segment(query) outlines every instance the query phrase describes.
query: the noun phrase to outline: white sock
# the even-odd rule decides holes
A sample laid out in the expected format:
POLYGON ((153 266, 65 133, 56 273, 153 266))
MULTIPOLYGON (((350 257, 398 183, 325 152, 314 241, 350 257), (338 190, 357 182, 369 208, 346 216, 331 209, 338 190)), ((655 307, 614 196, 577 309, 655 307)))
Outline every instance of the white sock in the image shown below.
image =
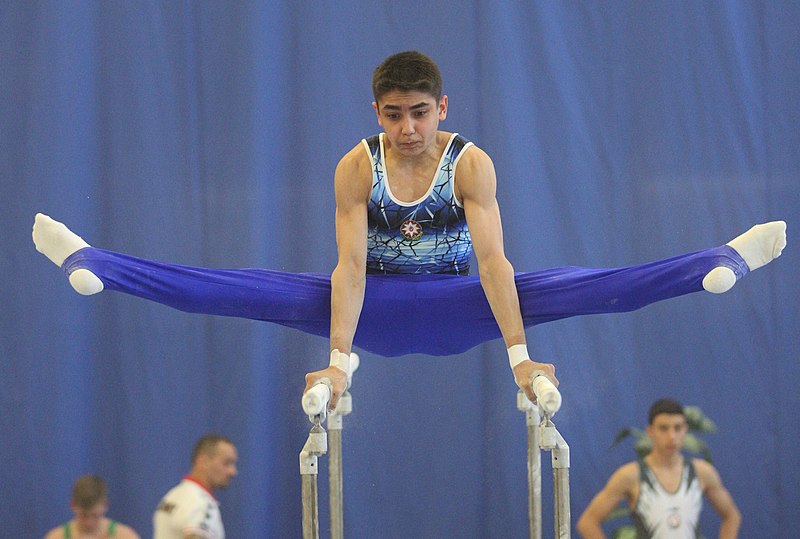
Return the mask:
POLYGON ((731 247, 739 253, 747 264, 750 271, 760 268, 780 256, 787 244, 786 233, 786 223, 782 221, 774 221, 753 226, 751 229, 727 243, 731 247))
MULTIPOLYGON (((786 234, 786 223, 782 221, 774 221, 754 226, 750 229, 726 244, 736 250, 746 263, 750 271, 760 268, 780 256, 787 243, 786 234)), ((732 288, 736 281, 735 273, 730 269, 725 267, 717 267, 708 273, 703 280, 703 289, 713 293, 722 293, 732 288)))
MULTIPOLYGON (((44 214, 36 214, 32 233, 32 237, 37 250, 58 266, 61 267, 65 259, 78 250, 90 246, 82 238, 71 231, 62 223, 56 221, 44 214)), ((102 281, 87 269, 78 269, 69 276, 70 283, 77 292, 84 295, 89 295, 97 293, 103 290, 102 281)))

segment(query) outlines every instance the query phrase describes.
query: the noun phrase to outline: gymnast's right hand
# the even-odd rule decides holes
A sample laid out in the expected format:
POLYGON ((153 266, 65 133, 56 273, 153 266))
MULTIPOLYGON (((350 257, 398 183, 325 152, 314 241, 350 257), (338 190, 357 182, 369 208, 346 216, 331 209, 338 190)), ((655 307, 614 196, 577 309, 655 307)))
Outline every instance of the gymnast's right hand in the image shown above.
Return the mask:
POLYGON ((347 389, 347 373, 338 367, 334 366, 330 366, 325 369, 309 373, 305 375, 306 385, 304 394, 312 387, 321 382, 322 379, 326 378, 331 382, 332 390, 332 395, 328 405, 328 410, 332 412, 335 408, 341 395, 347 389))
POLYGON ((529 360, 525 360, 514 367, 513 371, 516 384, 524 390, 529 400, 535 404, 536 402, 536 397, 533 391, 532 382, 532 375, 537 372, 541 371, 558 388, 559 382, 555 375, 555 365, 536 362, 529 360))

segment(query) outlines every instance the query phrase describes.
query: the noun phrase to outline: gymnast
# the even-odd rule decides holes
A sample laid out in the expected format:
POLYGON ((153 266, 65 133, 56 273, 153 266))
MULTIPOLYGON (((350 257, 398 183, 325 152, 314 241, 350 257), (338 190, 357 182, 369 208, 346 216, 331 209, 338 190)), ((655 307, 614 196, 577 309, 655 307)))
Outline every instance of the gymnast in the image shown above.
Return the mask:
POLYGON ((423 53, 411 51, 390 56, 373 72, 373 106, 383 133, 361 141, 340 160, 335 173, 337 264, 332 274, 290 273, 257 269, 220 270, 165 264, 94 248, 61 223, 39 213, 34 220, 33 239, 37 249, 65 271, 73 288, 86 296, 111 288, 186 311, 270 321, 330 339, 330 366, 306 375, 306 390, 325 378, 332 386, 331 410, 348 383, 350 351, 354 345, 388 357, 418 352, 434 355, 455 355, 486 341, 503 337, 516 384, 534 401, 530 380, 539 371, 557 384, 554 365, 530 360, 524 329, 540 323, 578 315, 630 311, 661 300, 701 290, 717 293, 728 291, 739 278, 778 257, 786 244, 786 223, 778 221, 757 225, 724 245, 652 263, 623 268, 601 269, 565 267, 530 273, 516 273, 505 256, 493 163, 487 154, 460 135, 438 130, 439 122, 446 118, 448 104, 437 65, 423 53), (480 277, 467 276, 473 244, 480 277))

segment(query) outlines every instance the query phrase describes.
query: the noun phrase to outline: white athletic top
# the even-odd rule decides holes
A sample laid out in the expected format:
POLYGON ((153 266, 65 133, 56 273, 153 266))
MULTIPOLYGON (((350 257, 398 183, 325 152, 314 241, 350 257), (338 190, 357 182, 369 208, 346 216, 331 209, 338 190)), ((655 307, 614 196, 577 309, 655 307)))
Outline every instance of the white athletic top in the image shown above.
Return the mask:
POLYGON ((680 484, 675 492, 667 492, 643 460, 639 460, 640 472, 640 493, 632 518, 637 530, 637 538, 670 539, 687 539, 699 537, 699 516, 702 508, 703 496, 691 459, 685 459, 680 484))
POLYGON ((153 517, 154 534, 152 539, 182 539, 185 533, 189 532, 207 539, 224 539, 225 534, 218 503, 215 497, 203 485, 187 475, 178 485, 173 488, 163 497, 156 510, 153 517))

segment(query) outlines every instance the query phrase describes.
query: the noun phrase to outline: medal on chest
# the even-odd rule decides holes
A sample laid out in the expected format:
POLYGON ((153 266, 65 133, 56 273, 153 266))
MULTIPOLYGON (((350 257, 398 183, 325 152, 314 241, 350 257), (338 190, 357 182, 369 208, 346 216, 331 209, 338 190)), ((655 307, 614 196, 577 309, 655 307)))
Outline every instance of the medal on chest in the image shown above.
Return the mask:
POLYGON ((672 512, 668 515, 667 520, 667 524, 670 528, 675 529, 681 526, 681 519, 680 515, 677 511, 677 509, 672 509, 672 512))

